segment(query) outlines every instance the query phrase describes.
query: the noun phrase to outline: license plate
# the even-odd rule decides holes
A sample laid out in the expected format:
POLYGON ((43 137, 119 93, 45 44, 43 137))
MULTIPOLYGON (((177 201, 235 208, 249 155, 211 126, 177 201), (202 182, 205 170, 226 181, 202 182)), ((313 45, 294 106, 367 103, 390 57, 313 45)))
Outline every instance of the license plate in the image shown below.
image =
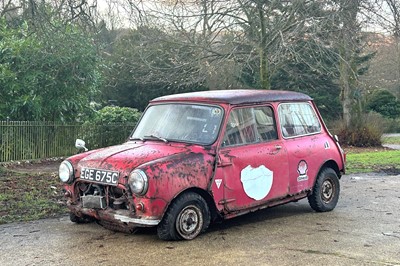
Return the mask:
POLYGON ((95 169, 86 168, 82 168, 81 170, 80 179, 86 180, 98 183, 116 186, 118 183, 119 176, 119 172, 95 169))

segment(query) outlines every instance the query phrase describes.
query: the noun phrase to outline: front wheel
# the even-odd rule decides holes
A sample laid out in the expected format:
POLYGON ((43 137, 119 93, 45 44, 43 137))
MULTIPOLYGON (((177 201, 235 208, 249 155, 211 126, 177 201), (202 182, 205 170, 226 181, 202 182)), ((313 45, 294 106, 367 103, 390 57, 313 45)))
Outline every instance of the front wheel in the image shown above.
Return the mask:
POLYGON ((336 173, 333 169, 329 168, 324 168, 319 174, 316 181, 311 194, 307 197, 310 205, 312 209, 318 212, 324 212, 333 210, 336 207, 339 197, 340 188, 339 179, 336 173))
POLYGON ((90 217, 85 216, 83 217, 78 216, 75 214, 71 212, 69 214, 70 220, 71 222, 79 224, 89 223, 94 221, 94 219, 90 217))
POLYGON ((210 223, 210 212, 206 201, 198 194, 190 192, 189 193, 185 193, 180 196, 171 204, 157 228, 158 237, 163 240, 191 240, 207 229, 210 223))

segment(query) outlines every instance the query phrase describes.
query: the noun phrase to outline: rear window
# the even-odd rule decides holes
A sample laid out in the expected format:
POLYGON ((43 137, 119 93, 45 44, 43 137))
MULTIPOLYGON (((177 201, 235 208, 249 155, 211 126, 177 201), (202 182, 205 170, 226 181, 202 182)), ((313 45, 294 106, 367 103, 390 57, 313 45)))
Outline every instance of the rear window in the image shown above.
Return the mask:
POLYGON ((280 105, 279 106, 278 111, 280 124, 283 137, 288 138, 293 137, 313 134, 321 132, 321 125, 313 108, 309 103, 285 103, 280 105))

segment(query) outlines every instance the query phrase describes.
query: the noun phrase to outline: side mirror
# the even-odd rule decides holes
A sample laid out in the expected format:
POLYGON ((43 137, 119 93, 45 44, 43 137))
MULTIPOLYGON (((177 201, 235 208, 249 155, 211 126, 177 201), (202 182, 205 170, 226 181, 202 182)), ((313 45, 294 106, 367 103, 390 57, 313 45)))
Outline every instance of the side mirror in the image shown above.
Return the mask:
POLYGON ((88 150, 85 146, 85 141, 81 139, 76 139, 75 146, 77 149, 84 149, 85 151, 89 151, 88 150))

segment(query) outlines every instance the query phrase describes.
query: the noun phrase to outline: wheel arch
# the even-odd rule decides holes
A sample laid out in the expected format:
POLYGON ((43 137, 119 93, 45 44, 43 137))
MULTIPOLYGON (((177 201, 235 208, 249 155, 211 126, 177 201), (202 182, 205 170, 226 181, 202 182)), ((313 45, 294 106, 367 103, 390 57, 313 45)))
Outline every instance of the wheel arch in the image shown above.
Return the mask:
POLYGON ((206 202, 209 208, 210 212, 211 220, 212 222, 220 218, 221 217, 218 212, 214 201, 212 197, 206 190, 196 187, 192 187, 184 190, 178 193, 165 208, 164 215, 173 202, 175 201, 182 195, 189 192, 195 193, 201 196, 206 202))
POLYGON ((319 175, 321 171, 325 168, 329 168, 333 169, 336 173, 339 179, 341 178, 342 174, 337 163, 333 160, 332 159, 324 162, 324 164, 322 164, 317 174, 317 176, 319 175))
MULTIPOLYGON (((314 179, 314 181, 312 187, 314 187, 317 181, 317 178, 323 170, 323 169, 328 168, 330 168, 334 170, 337 175, 340 181, 342 174, 337 163, 333 160, 332 159, 324 162, 320 167, 314 179)), ((312 193, 312 189, 309 193, 310 194, 312 193)))

